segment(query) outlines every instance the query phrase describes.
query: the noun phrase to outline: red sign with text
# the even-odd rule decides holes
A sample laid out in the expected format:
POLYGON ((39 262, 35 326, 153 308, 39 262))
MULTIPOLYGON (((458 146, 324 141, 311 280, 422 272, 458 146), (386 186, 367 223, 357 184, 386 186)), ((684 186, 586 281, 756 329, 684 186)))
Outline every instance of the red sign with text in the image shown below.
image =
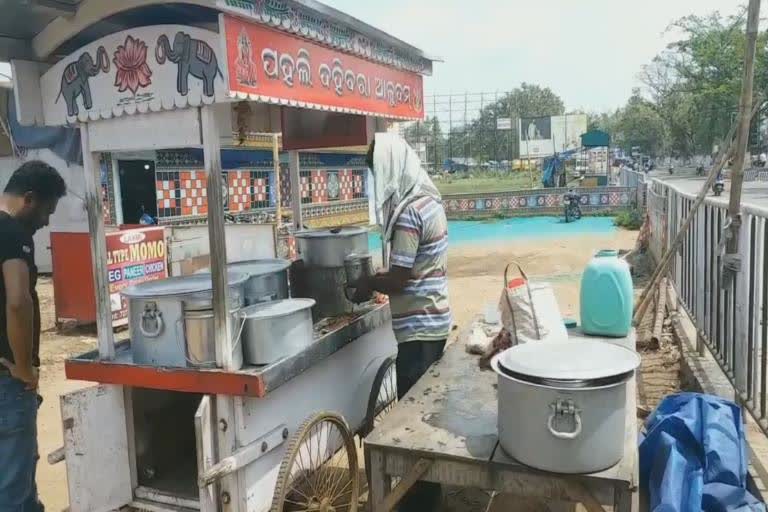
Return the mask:
POLYGON ((126 287, 148 281, 163 279, 168 277, 166 261, 166 245, 164 227, 149 227, 151 228, 132 229, 106 234, 107 261, 108 279, 113 325, 119 325, 127 322, 128 311, 126 302, 119 292, 126 287))
POLYGON ((410 119, 423 119, 423 80, 420 74, 400 70, 336 51, 297 37, 250 22, 224 15, 223 30, 226 42, 229 88, 231 92, 263 96, 262 100, 302 107, 323 108, 344 112, 410 119))

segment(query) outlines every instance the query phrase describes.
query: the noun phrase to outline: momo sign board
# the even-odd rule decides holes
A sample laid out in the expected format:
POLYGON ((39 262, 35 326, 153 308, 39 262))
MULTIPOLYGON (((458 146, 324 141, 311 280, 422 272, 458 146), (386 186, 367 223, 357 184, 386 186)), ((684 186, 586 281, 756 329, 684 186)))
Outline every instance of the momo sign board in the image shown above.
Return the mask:
POLYGON ((374 62, 335 50, 259 24, 224 15, 220 22, 225 41, 230 94, 238 98, 290 106, 354 114, 370 115, 398 119, 423 119, 423 83, 421 75, 374 62))
POLYGON ((217 33, 193 27, 177 25, 157 25, 131 29, 108 35, 81 48, 52 67, 41 78, 44 122, 48 125, 60 125, 104 119, 125 115, 175 109, 227 100, 223 63, 220 56, 220 39, 217 33))
POLYGON ((113 325, 119 325, 126 322, 128 314, 127 304, 120 291, 129 286, 149 281, 164 279, 168 277, 166 258, 167 253, 166 248, 165 231, 163 227, 151 227, 108 233, 106 237, 108 282, 113 325))

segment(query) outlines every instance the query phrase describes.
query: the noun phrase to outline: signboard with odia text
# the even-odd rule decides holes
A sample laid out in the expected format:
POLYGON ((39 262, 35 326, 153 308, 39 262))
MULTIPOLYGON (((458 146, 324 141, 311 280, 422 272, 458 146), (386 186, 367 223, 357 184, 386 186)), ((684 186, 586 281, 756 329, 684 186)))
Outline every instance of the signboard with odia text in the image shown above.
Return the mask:
POLYGON ((305 108, 405 119, 423 119, 423 89, 422 76, 416 73, 399 69, 341 52, 262 25, 225 15, 221 17, 220 30, 225 40, 228 82, 230 94, 239 98, 305 108))

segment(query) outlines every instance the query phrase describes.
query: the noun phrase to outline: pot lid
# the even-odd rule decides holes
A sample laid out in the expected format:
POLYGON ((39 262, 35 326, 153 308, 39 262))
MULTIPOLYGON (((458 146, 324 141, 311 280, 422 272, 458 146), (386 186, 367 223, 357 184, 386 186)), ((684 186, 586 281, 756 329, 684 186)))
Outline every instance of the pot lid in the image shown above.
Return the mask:
POLYGON ((295 238, 334 238, 355 236, 358 235, 365 234, 369 231, 363 227, 353 226, 342 227, 329 229, 324 229, 301 231, 294 234, 295 238))
MULTIPOLYGON (((128 298, 150 298, 169 297, 182 295, 195 294, 212 291, 212 282, 210 274, 196 274, 194 275, 172 277, 160 280, 150 281, 128 287, 122 290, 121 293, 128 298)), ((228 282, 229 286, 238 286, 244 283, 248 279, 248 275, 240 272, 228 272, 228 282)))
POLYGON ((623 347, 603 341, 583 340, 578 341, 548 342, 532 342, 512 347, 499 355, 499 364, 503 369, 513 373, 541 380, 580 381, 589 381, 621 375, 634 371, 640 364, 640 358, 637 353, 623 347))
POLYGON ((290 298, 251 305, 240 310, 240 316, 250 319, 259 319, 274 318, 288 315, 314 306, 316 302, 314 299, 300 298, 290 298))
MULTIPOLYGON (((286 270, 292 263, 286 259, 256 259, 237 262, 228 263, 227 267, 230 272, 245 273, 251 277, 265 275, 286 270)), ((196 272, 196 274, 210 274, 210 268, 205 268, 196 272)))

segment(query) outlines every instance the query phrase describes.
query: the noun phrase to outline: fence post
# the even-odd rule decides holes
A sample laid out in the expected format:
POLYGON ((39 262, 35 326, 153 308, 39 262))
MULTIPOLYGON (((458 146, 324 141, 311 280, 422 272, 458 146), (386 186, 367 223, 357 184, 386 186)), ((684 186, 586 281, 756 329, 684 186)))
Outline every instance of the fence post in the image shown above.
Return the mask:
POLYGON ((749 275, 750 257, 749 228, 752 216, 747 214, 742 214, 742 222, 738 232, 739 242, 739 250, 738 255, 741 260, 741 270, 737 275, 735 280, 734 301, 734 369, 736 389, 741 400, 745 402, 748 398, 747 387, 748 344, 747 339, 747 327, 749 323, 748 311, 749 297, 749 275))
POLYGON ((697 354, 702 357, 705 355, 705 345, 703 339, 703 330, 702 326, 706 318, 705 305, 706 300, 705 295, 705 281, 706 277, 703 271, 705 267, 705 234, 706 230, 705 225, 706 211, 706 207, 698 209, 697 230, 696 261, 695 267, 697 270, 695 273, 695 291, 697 299, 696 303, 695 322, 697 334, 696 343, 697 354))

